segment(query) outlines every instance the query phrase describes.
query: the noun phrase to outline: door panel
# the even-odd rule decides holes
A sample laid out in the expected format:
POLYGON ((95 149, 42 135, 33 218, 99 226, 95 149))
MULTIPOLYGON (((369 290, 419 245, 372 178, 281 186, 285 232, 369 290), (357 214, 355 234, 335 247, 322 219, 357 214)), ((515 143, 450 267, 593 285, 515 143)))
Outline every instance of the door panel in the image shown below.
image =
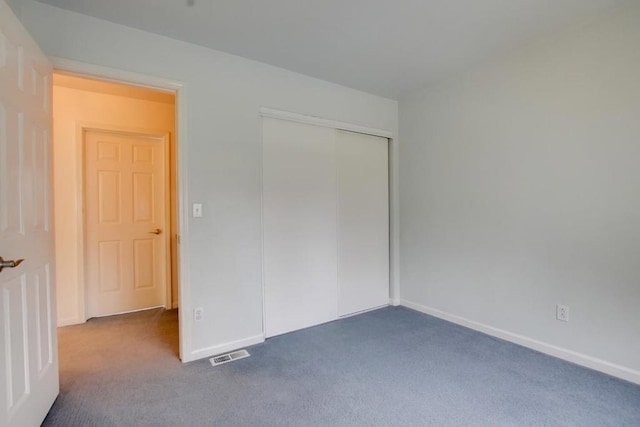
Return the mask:
POLYGON ((338 180, 338 284, 339 294, 338 305, 339 315, 342 316, 389 304, 389 239, 388 140, 384 138, 345 131, 336 131, 337 170, 338 180))
POLYGON ((121 269, 120 264, 121 258, 120 241, 103 241, 98 242, 99 272, 99 289, 100 293, 106 293, 120 290, 121 278, 121 269))
POLYGON ((167 278, 168 233, 167 228, 167 190, 166 153, 168 142, 165 138, 99 130, 87 130, 84 135, 85 159, 86 252, 87 278, 87 317, 100 316, 165 305, 167 278))
POLYGON ((155 239, 135 239, 134 244, 134 288, 139 289, 152 288, 154 285, 154 273, 157 268, 155 260, 155 239))
POLYGON ((153 185, 154 175, 149 173, 133 173, 133 221, 137 223, 151 223, 154 219, 153 213, 154 200, 153 185))
POLYGON ((265 331, 267 337, 276 335, 333 320, 337 317, 336 248, 336 177, 334 131, 327 128, 268 118, 263 118, 263 200, 264 246, 265 314, 265 331))
POLYGON ((97 172, 98 176, 98 187, 97 191, 98 201, 98 223, 103 225, 107 223, 120 223, 121 219, 121 208, 120 203, 123 198, 121 194, 120 185, 121 179, 119 171, 101 170, 97 172))
POLYGON ((35 299, 36 301, 36 314, 37 318, 36 322, 37 334, 36 332, 38 353, 37 354, 38 358, 38 376, 42 376, 45 371, 49 368, 53 360, 53 328, 49 328, 49 323, 52 322, 53 316, 51 301, 51 289, 50 272, 47 267, 42 267, 36 273, 35 281, 36 285, 35 299))
MULTIPOLYGON (((0 229, 6 237, 13 235, 21 235, 23 231, 22 192, 23 183, 22 162, 23 144, 22 131, 23 113, 15 109, 10 105, 3 105, 8 102, 3 100, 0 106, 0 122, 2 135, 0 135, 0 183, 1 189, 0 196, 2 203, 0 207, 0 229)), ((8 91, 12 88, 2 88, 8 91)))
POLYGON ((3 290, 4 296, 4 317, 5 333, 8 332, 8 338, 5 344, 5 356, 7 362, 12 368, 8 374, 7 403, 9 414, 28 396, 29 388, 28 321, 26 317, 27 299, 26 276, 24 274, 9 281, 3 290))
POLYGON ((53 249, 53 235, 50 225, 51 204, 50 131, 51 126, 50 97, 51 68, 46 58, 35 44, 4 2, 0 2, 0 255, 6 260, 25 259, 13 268, 4 268, 0 274, 0 426, 40 426, 59 391, 57 343, 53 316, 55 287, 52 281, 53 249))

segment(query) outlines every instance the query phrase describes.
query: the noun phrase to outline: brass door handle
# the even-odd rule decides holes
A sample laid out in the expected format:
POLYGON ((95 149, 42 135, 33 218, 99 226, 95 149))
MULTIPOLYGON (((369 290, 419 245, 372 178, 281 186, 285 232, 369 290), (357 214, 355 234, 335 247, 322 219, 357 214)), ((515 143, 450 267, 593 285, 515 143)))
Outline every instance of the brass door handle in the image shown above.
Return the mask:
POLYGON ((21 264, 24 260, 24 259, 13 260, 9 260, 5 261, 1 256, 0 259, 0 272, 5 268, 14 268, 21 264))
POLYGON ((162 233, 162 230, 158 228, 153 231, 149 232, 149 234, 154 234, 158 235, 162 233))

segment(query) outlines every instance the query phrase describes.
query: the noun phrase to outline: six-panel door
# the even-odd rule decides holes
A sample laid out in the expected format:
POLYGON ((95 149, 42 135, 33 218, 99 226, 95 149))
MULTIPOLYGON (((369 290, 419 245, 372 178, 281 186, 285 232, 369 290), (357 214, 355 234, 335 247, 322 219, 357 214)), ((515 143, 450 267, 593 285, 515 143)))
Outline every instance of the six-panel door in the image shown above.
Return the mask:
POLYGON ((167 239, 166 172, 165 168, 167 141, 163 138, 133 134, 88 129, 84 134, 85 164, 85 241, 87 288, 87 317, 101 316, 165 305, 167 276, 167 239))
POLYGON ((12 268, 4 268, 0 273, 0 426, 27 427, 40 425, 56 397, 59 389, 57 344, 55 324, 55 297, 53 251, 51 167, 51 67, 47 60, 11 11, 5 2, 0 2, 0 256, 6 261, 22 261, 12 268))

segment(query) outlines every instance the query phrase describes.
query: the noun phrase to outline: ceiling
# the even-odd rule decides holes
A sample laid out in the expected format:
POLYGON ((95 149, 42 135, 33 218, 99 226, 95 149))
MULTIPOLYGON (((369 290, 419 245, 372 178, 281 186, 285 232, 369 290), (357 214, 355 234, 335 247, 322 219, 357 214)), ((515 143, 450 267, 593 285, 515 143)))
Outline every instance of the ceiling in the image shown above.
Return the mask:
POLYGON ((108 0, 38 0, 45 3, 99 18, 252 59, 389 98, 398 99, 412 90, 517 48, 535 39, 591 19, 611 8, 628 2, 628 0, 108 0))

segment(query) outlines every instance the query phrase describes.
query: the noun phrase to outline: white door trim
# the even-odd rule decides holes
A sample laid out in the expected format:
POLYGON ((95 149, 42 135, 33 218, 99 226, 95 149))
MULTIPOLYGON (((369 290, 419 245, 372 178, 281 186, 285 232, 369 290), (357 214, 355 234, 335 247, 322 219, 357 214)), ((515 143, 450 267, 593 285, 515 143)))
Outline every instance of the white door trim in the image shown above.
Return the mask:
POLYGON ((179 317, 180 357, 183 363, 193 360, 191 335, 192 327, 191 317, 186 314, 191 313, 190 300, 188 237, 188 190, 187 173, 188 169, 187 148, 187 87, 183 82, 83 62, 56 57, 50 57, 55 71, 81 76, 151 88, 175 92, 176 98, 176 141, 175 146, 176 156, 175 161, 178 197, 178 205, 177 209, 179 242, 177 250, 178 254, 179 299, 180 303, 179 317))
POLYGON ((280 110, 264 106, 259 108, 260 124, 259 144, 260 148, 260 174, 261 190, 260 194, 261 210, 261 253, 262 275, 262 298, 263 314, 262 323, 264 336, 266 323, 265 306, 264 248, 264 220, 263 216, 264 206, 264 197, 262 160, 263 152, 262 118, 267 117, 304 123, 313 125, 383 137, 388 139, 389 149, 389 165, 388 169, 389 189, 389 279, 390 293, 389 304, 395 306, 400 305, 401 298, 400 291, 400 282, 399 265, 400 261, 399 244, 400 235, 399 194, 399 143, 398 136, 391 131, 344 122, 308 115, 280 110))

